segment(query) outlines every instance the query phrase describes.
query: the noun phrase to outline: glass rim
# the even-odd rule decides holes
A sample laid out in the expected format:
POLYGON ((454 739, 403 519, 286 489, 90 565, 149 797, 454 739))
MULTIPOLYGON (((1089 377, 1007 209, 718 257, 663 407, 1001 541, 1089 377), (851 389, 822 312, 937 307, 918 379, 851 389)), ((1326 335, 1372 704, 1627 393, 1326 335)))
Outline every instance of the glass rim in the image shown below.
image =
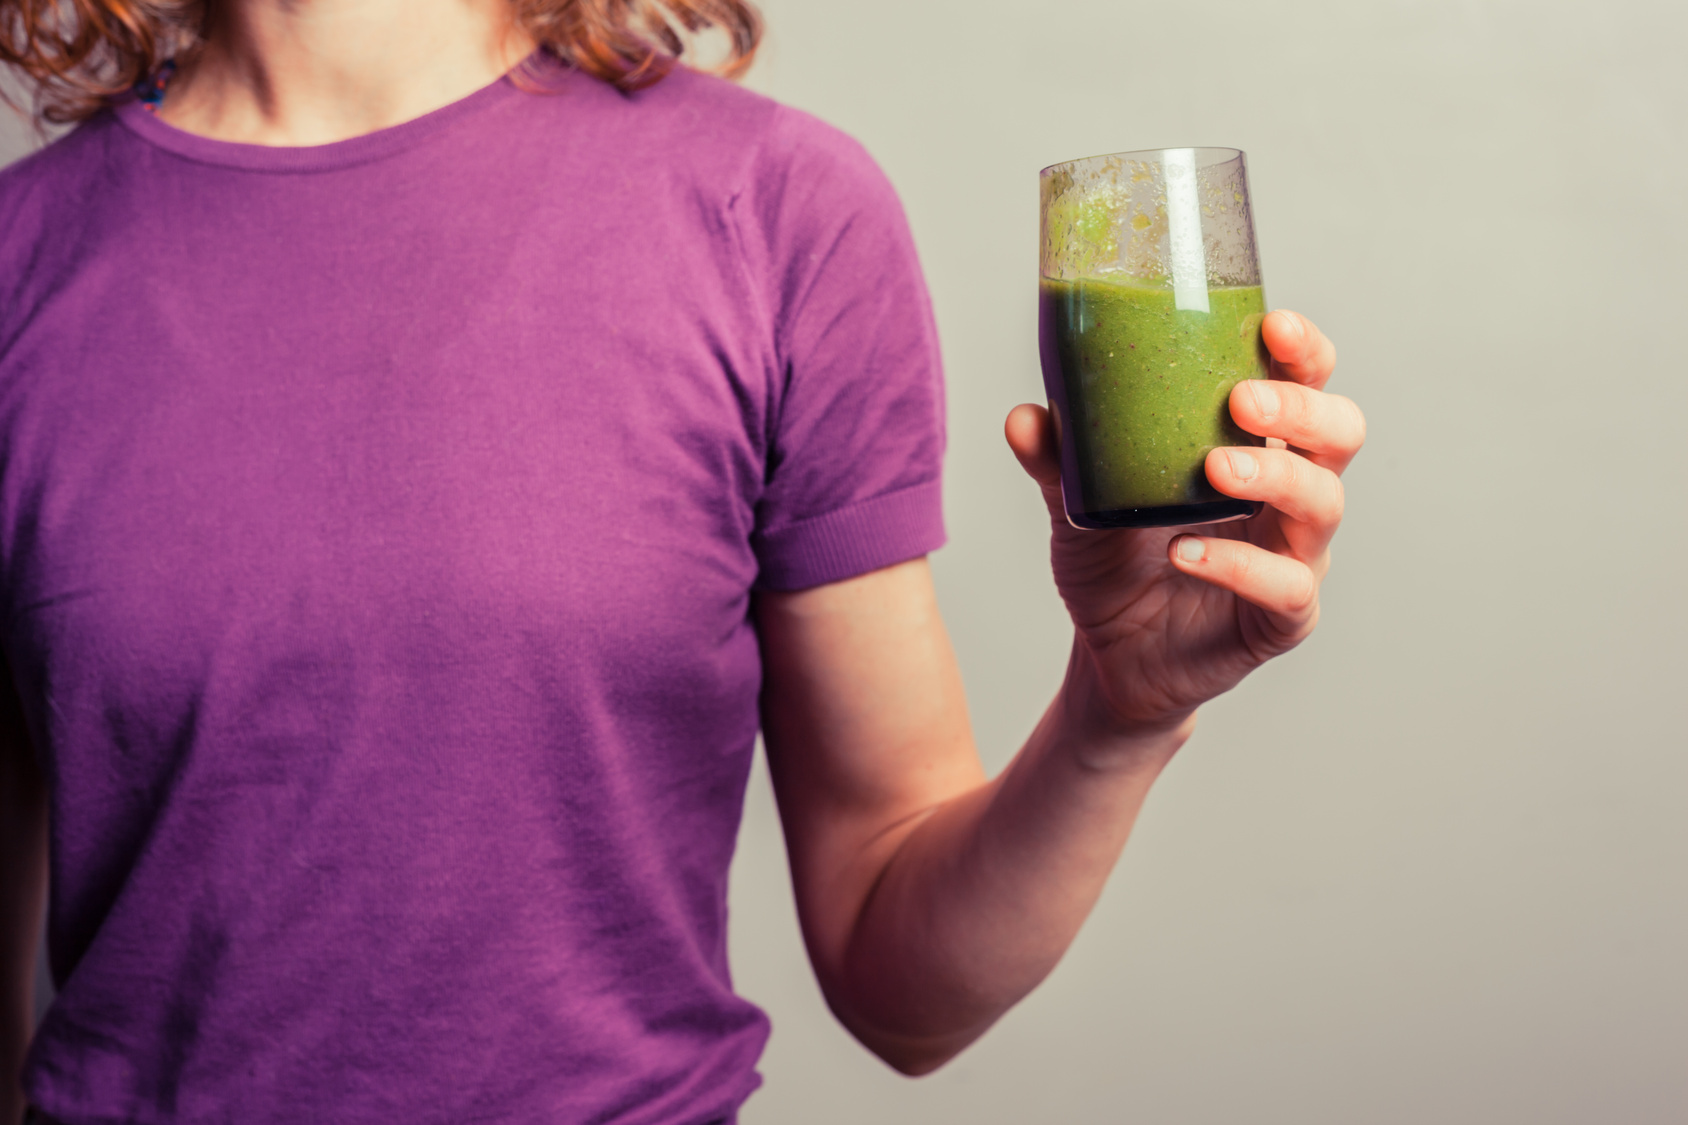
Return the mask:
POLYGON ((1228 146, 1167 146, 1160 148, 1104 153, 1057 162, 1040 169, 1039 176, 1047 176, 1059 170, 1099 160, 1114 159, 1133 159, 1158 158, 1167 151, 1194 151, 1198 156, 1198 163, 1202 153, 1216 153, 1229 154, 1223 160, 1213 161, 1208 163, 1226 163, 1239 156, 1246 160, 1246 151, 1228 146))

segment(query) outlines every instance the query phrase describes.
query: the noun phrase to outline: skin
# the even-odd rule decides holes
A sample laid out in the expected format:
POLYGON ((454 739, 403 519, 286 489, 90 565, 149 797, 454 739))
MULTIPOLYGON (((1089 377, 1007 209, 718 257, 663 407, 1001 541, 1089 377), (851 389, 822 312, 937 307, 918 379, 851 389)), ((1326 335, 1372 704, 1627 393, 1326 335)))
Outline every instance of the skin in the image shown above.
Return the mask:
MULTIPOLYGON (((1275 379, 1240 383, 1229 402, 1238 425, 1269 440, 1266 448, 1213 450, 1205 470, 1219 492, 1271 505, 1259 518, 1182 533, 1167 530, 1079 532, 1064 522, 1053 434, 1044 408, 1023 404, 1007 416, 1006 440, 1049 505, 1053 574, 1076 627, 1065 681, 1011 766, 993 780, 985 777, 969 726, 961 681, 924 558, 811 590, 757 596, 753 611, 765 653, 764 728, 809 956, 834 1013, 866 1046, 908 1075, 933 1071, 971 1042, 1051 971, 1095 902, 1154 780, 1193 730, 1197 708, 1311 633, 1343 501, 1340 473, 1364 442, 1364 419, 1350 400, 1322 392, 1336 360, 1331 343, 1303 317, 1276 311, 1262 325, 1275 379)), ((329 143, 412 119, 487 85, 528 52, 494 0, 231 0, 219 9, 210 45, 174 82, 162 116, 171 125, 218 139, 280 145, 329 143)), ((0 1123, 22 1116, 16 1080, 28 1029, 31 959, 45 881, 46 795, 20 727, 0 727, 0 992, 0 1123)))
POLYGON ((204 49, 173 78, 160 117, 180 129, 217 140, 273 146, 309 146, 345 140, 410 120, 452 103, 493 82, 533 51, 535 43, 513 27, 505 0, 225 0, 214 4, 204 49))

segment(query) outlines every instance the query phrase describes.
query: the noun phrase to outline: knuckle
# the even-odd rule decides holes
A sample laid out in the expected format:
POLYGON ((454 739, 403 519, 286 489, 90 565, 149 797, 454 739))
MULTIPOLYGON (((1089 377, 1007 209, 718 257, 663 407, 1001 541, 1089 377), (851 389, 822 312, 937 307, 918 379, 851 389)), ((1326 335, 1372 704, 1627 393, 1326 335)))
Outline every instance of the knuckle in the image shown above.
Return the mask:
POLYGON ((1306 445, 1311 443, 1309 439, 1315 440, 1321 426, 1318 398, 1322 393, 1311 388, 1298 385, 1293 396, 1294 405, 1287 410, 1291 443, 1298 445, 1306 445))
POLYGON ((1289 611, 1298 615, 1310 613, 1317 606, 1318 594, 1318 584, 1310 568, 1302 565, 1297 567, 1296 576, 1286 593, 1285 608, 1289 611))
POLYGON ((1339 524, 1345 513, 1345 487, 1340 479, 1333 474, 1327 474, 1330 482, 1320 514, 1320 521, 1332 525, 1339 524))
POLYGON ((1230 579, 1234 586, 1247 586, 1255 569, 1255 560, 1249 551, 1238 551, 1236 552, 1227 552, 1230 556, 1229 565, 1230 579))
POLYGON ((1347 416, 1347 426, 1348 432, 1345 436, 1346 444, 1351 451, 1358 451, 1365 442, 1367 435, 1367 421, 1363 412, 1353 400, 1345 396, 1337 396, 1347 416))
POLYGON ((1364 424, 1352 402, 1344 397, 1311 388, 1304 388, 1293 419, 1293 443, 1299 446, 1324 450, 1344 447, 1363 438, 1364 424))
POLYGON ((1271 460, 1277 465, 1277 486, 1284 494, 1296 494, 1305 488, 1304 469, 1308 463, 1297 454, 1284 450, 1271 460))

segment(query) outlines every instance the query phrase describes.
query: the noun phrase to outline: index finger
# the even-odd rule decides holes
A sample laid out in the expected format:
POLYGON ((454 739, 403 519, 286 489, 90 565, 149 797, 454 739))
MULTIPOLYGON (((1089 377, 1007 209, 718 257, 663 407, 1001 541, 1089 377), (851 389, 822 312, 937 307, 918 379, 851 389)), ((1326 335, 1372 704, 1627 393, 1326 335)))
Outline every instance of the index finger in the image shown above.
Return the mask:
POLYGON ((1336 356, 1335 347, 1309 319, 1288 310, 1274 310, 1262 322, 1262 338, 1273 360, 1272 367, 1274 375, 1321 390, 1334 370, 1336 356))

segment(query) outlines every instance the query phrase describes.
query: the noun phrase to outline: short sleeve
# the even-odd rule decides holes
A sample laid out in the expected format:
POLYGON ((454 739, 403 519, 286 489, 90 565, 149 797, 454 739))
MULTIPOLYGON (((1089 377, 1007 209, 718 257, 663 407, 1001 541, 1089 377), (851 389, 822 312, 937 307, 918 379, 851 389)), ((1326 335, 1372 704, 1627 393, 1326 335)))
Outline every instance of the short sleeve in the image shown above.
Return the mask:
POLYGON ((945 440, 942 370, 932 310, 906 219, 889 181, 858 143, 809 116, 781 107, 774 118, 748 187, 734 206, 754 283, 762 295, 773 330, 779 380, 768 442, 767 480, 757 508, 753 544, 760 566, 757 588, 787 591, 829 583, 928 553, 942 545, 941 466, 945 440))

